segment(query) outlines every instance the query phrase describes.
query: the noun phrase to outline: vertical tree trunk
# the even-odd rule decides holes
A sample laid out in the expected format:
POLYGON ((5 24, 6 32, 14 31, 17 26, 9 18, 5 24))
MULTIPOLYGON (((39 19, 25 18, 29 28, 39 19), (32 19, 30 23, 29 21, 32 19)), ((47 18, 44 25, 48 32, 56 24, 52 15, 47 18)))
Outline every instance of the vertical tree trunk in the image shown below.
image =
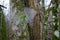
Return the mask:
POLYGON ((8 40, 12 40, 12 27, 11 29, 12 25, 11 23, 6 17, 6 23, 8 35, 8 40))
POLYGON ((34 40, 42 40, 42 27, 41 16, 40 14, 42 14, 38 11, 40 11, 38 6, 38 2, 37 1, 39 0, 34 0, 34 8, 36 11, 36 16, 35 14, 34 19, 33 28, 34 40))
POLYGON ((28 28, 29 34, 29 38, 30 40, 34 40, 33 35, 33 25, 32 21, 34 20, 31 19, 34 19, 30 16, 35 16, 34 15, 34 12, 33 15, 31 14, 33 13, 30 13, 34 11, 31 11, 31 9, 29 8, 33 7, 33 0, 24 0, 25 4, 25 7, 26 17, 28 28))
POLYGON ((59 27, 58 25, 59 29, 59 40, 60 40, 60 0, 58 0, 58 19, 59 27))
POLYGON ((27 18, 28 17, 27 21, 28 19, 28 23, 29 27, 28 26, 30 36, 30 40, 42 40, 42 23, 39 21, 41 21, 40 17, 41 19, 40 14, 40 12, 37 1, 39 0, 27 0, 25 1, 29 1, 25 4, 30 6, 27 7, 29 8, 25 8, 27 16, 26 14, 27 18), (28 3, 29 4, 27 4, 27 3, 28 3), (32 24, 32 25, 31 26, 31 24, 32 24))
POLYGON ((34 40, 42 40, 42 25, 41 18, 41 14, 40 16, 41 13, 38 6, 39 5, 37 1, 39 0, 33 0, 33 8, 36 12, 36 14, 33 19, 34 19, 33 22, 33 32, 34 40))
POLYGON ((34 36, 34 40, 42 40, 41 37, 42 36, 41 33, 41 28, 40 30, 41 27, 39 19, 39 16, 37 14, 34 19, 33 31, 34 36))
POLYGON ((52 34, 53 30, 52 21, 52 11, 49 12, 48 20, 47 31, 47 40, 52 40, 52 34))
POLYGON ((11 15, 10 15, 12 11, 11 8, 12 10, 11 6, 12 8, 11 4, 12 4, 11 0, 10 1, 10 6, 9 10, 10 10, 8 15, 6 17, 6 22, 7 30, 8 36, 8 40, 12 40, 13 39, 12 34, 13 36, 12 32, 12 28, 11 19, 11 15))

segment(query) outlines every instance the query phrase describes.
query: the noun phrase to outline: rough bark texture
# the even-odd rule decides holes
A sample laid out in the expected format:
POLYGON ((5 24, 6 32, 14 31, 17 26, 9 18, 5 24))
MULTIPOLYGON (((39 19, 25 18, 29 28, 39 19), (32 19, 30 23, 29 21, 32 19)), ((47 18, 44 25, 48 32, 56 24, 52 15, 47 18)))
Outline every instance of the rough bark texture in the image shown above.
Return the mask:
POLYGON ((41 29, 40 31, 40 25, 39 16, 37 14, 34 19, 33 31, 34 39, 35 40, 40 40, 41 36, 40 38, 41 34, 40 36, 41 29))
MULTIPOLYGON (((33 21, 33 25, 31 29, 31 26, 29 32, 30 34, 30 40, 42 40, 42 28, 41 24, 43 23, 39 22, 42 20, 40 20, 40 16, 39 12, 40 14, 39 10, 37 0, 31 0, 33 1, 29 0, 29 6, 30 8, 35 10, 36 11, 36 15, 34 17, 32 21, 33 21)), ((30 24, 28 25, 32 26, 30 24)), ((33 11, 32 10, 32 12, 33 12, 33 11)))
MULTIPOLYGON (((43 9, 41 7, 42 4, 40 4, 40 6, 39 5, 38 2, 37 2, 38 0, 34 0, 34 8, 36 10, 36 16, 34 17, 34 21, 36 22, 34 24, 36 24, 36 25, 34 25, 36 27, 36 30, 35 31, 37 30, 37 33, 34 35, 39 34, 37 35, 38 38, 40 39, 36 39, 36 40, 43 40, 43 13, 42 10, 39 9, 43 9), (35 17, 37 17, 35 18, 35 17), (39 7, 40 7, 40 8, 39 7), (38 36, 39 35, 39 36, 38 36), (40 37, 40 38, 39 38, 40 37)), ((36 37, 36 36, 35 36, 36 37)))
MULTIPOLYGON (((10 14, 11 12, 11 3, 10 6, 9 10, 10 10, 8 14, 7 13, 5 20, 6 18, 6 24, 8 36, 8 40, 12 40, 13 39, 12 35, 13 37, 12 29, 12 25, 10 19, 11 21, 10 17, 11 18, 10 14)), ((11 0, 10 0, 10 4, 11 2, 11 0)))
POLYGON ((48 20, 47 31, 47 40, 52 40, 52 34, 53 30, 52 21, 52 11, 49 12, 48 20))
POLYGON ((12 40, 12 27, 11 29, 12 25, 11 23, 6 17, 6 22, 7 30, 8 36, 8 40, 12 40))
MULTIPOLYGON (((39 11, 39 5, 37 1, 39 0, 34 0, 34 9, 36 10, 36 14, 34 18, 34 22, 33 29, 34 27, 33 31, 34 35, 34 40, 42 40, 42 27, 43 29, 42 23, 42 19, 41 21, 42 17, 41 15, 42 13, 40 9, 39 11)), ((40 7, 41 7, 41 6, 40 5, 40 7)))

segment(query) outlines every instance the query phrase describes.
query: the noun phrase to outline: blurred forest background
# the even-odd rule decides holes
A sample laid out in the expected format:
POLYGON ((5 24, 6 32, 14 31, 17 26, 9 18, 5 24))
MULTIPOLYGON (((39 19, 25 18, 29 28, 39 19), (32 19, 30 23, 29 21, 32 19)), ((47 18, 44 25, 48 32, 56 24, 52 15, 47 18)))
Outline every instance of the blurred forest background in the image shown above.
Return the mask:
POLYGON ((0 40, 60 40, 60 0, 0 0, 0 40))

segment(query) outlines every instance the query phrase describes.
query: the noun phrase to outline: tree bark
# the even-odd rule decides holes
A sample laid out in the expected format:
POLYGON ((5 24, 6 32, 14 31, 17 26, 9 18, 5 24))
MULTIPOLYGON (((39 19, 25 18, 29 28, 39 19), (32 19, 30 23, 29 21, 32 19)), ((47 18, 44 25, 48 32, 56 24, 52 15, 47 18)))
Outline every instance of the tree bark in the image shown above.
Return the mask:
POLYGON ((38 2, 37 1, 39 0, 32 0, 34 1, 30 4, 33 5, 29 7, 32 8, 36 11, 36 14, 33 19, 33 36, 34 40, 42 40, 42 27, 41 18, 40 11, 38 6, 38 2))
POLYGON ((42 14, 38 11, 41 11, 39 9, 37 0, 34 0, 34 8, 36 11, 36 16, 35 14, 34 19, 33 28, 34 40, 42 40, 42 26, 41 19, 41 15, 39 14, 42 14))
POLYGON ((58 25, 59 29, 59 40, 60 40, 60 0, 58 0, 58 19, 59 27, 58 25))
POLYGON ((53 30, 52 21, 52 11, 49 12, 48 20, 47 31, 47 40, 52 40, 52 34, 53 30))
POLYGON ((37 2, 38 0, 29 0, 29 1, 27 0, 26 1, 28 1, 30 3, 26 4, 27 5, 29 4, 29 6, 27 6, 28 8, 26 9, 26 13, 27 15, 26 15, 29 18, 27 19, 28 20, 28 30, 29 30, 29 33, 30 35, 29 36, 30 36, 30 40, 42 40, 42 22, 41 22, 41 15, 40 15, 40 10, 39 11, 38 2, 37 2), (31 10, 30 9, 33 9, 34 11, 31 10), (33 14, 35 14, 33 15, 33 14), (28 9, 28 10, 27 9, 28 9), (31 14, 32 13, 32 14, 31 14), (28 16, 29 15, 29 16, 28 16), (32 16, 33 16, 33 17, 32 16), (32 21, 32 22, 31 21, 32 21), (31 22, 31 23, 30 22, 31 22), (31 25, 32 24, 32 25, 31 25))

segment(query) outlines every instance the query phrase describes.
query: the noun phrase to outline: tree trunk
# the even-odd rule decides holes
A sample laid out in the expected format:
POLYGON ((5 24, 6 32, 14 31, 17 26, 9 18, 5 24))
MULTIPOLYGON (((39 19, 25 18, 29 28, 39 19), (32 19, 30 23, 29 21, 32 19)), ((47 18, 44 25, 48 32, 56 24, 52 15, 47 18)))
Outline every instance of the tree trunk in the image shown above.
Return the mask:
POLYGON ((34 40, 42 40, 41 37, 41 28, 40 30, 41 27, 39 19, 39 16, 37 14, 34 18, 34 22, 33 29, 34 40))
POLYGON ((30 1, 26 0, 26 1, 30 2, 27 4, 26 2, 26 6, 27 5, 29 4, 30 5, 26 7, 25 10, 27 18, 27 21, 29 22, 27 22, 29 26, 28 27, 30 36, 30 40, 42 40, 42 26, 41 17, 40 13, 41 15, 41 13, 38 6, 38 2, 37 1, 39 0, 28 0, 30 1))
POLYGON ((58 0, 58 19, 59 27, 58 25, 59 29, 59 40, 60 40, 60 0, 58 0))
POLYGON ((52 34, 53 30, 52 21, 52 11, 49 12, 48 20, 47 31, 47 40, 52 40, 52 34))
POLYGON ((39 5, 37 1, 38 0, 34 0, 34 8, 36 11, 36 16, 35 14, 34 19, 33 28, 34 40, 42 40, 42 26, 41 17, 41 13, 38 6, 39 5))

